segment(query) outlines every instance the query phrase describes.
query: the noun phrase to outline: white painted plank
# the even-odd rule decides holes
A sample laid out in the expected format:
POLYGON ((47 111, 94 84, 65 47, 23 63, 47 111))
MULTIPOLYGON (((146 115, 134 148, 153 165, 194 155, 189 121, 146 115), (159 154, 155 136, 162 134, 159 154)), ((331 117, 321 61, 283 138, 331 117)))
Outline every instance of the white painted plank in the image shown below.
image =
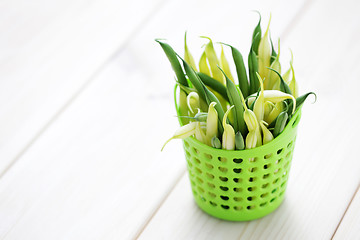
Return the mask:
POLYGON ((308 8, 303 17, 297 21, 286 40, 292 47, 294 54, 295 69, 302 92, 309 90, 317 92, 319 99, 315 105, 305 104, 303 111, 303 116, 301 121, 285 200, 278 210, 263 219, 242 223, 236 223, 217 220, 201 212, 193 202, 187 177, 183 178, 167 200, 157 213, 141 235, 142 239, 262 239, 330 239, 335 231, 357 187, 360 177, 360 165, 356 151, 357 137, 360 131, 354 120, 358 114, 356 105, 357 91, 360 85, 357 79, 357 70, 360 66, 357 57, 360 53, 360 48, 356 41, 360 34, 359 3, 355 1, 346 1, 329 5, 327 1, 315 1, 308 8))
MULTIPOLYGON (((238 21, 246 20, 247 16, 237 15, 239 11, 230 5, 226 7, 217 2, 211 8, 207 5, 210 1, 202 1, 187 17, 185 23, 183 16, 191 2, 174 1, 162 9, 155 19, 149 21, 143 31, 136 35, 123 51, 88 85, 86 90, 68 107, 58 117, 6 174, 0 182, 0 223, 1 229, 0 236, 5 239, 20 239, 24 238, 45 239, 126 239, 135 237, 184 171, 185 167, 180 141, 170 143, 163 153, 158 152, 163 142, 177 127, 172 99, 173 74, 159 46, 152 40, 156 37, 182 35, 184 30, 193 26, 198 29, 205 24, 198 20, 218 13, 221 20, 231 15, 235 17, 228 28, 238 27, 238 21), (221 11, 216 7, 222 7, 225 11, 221 11)), ((242 10, 250 15, 249 10, 261 6, 259 2, 242 10)), ((253 25, 247 29, 247 37, 255 26, 257 15, 253 14, 253 25)), ((274 7, 282 5, 285 1, 276 1, 274 7)), ((221 25, 215 25, 210 32, 220 29, 221 25)), ((211 23, 219 21, 212 18, 211 23)))
POLYGON ((148 79, 144 72, 126 68, 127 62, 132 60, 132 54, 124 51, 120 57, 107 67, 87 90, 38 140, 20 160, 9 170, 0 183, 0 213, 1 239, 128 239, 133 237, 152 213, 163 197, 184 170, 180 140, 168 145, 166 152, 160 153, 161 147, 166 138, 176 126, 176 119, 163 109, 171 109, 173 105, 167 96, 164 102, 161 95, 150 96, 145 93, 148 79))
MULTIPOLYGON (((18 157, 47 126, 66 103, 83 88, 85 83, 94 76, 104 63, 122 46, 137 29, 141 28, 143 21, 157 9, 162 1, 158 0, 150 1, 96 1, 71 1, 63 5, 72 4, 53 18, 51 14, 54 10, 52 5, 38 0, 36 3, 25 3, 26 9, 12 9, 22 2, 2 3, 0 10, 0 17, 4 12, 3 20, 8 19, 7 24, 2 23, 1 29, 9 35, 3 47, 10 51, 0 54, 0 120, 0 175, 18 157), (14 24, 20 28, 12 32, 13 25, 11 19, 18 19, 14 24), (48 24, 39 26, 40 21, 48 24), (24 36, 25 40, 20 41, 24 36), (25 15, 21 15, 25 10, 25 15)), ((54 6, 59 5, 65 7, 58 3, 54 6)))
POLYGON ((338 240, 343 240, 360 239, 360 227, 359 229, 360 223, 360 193, 359 188, 358 190, 348 209, 347 210, 346 214, 340 224, 333 239, 335 240, 340 239, 338 240))

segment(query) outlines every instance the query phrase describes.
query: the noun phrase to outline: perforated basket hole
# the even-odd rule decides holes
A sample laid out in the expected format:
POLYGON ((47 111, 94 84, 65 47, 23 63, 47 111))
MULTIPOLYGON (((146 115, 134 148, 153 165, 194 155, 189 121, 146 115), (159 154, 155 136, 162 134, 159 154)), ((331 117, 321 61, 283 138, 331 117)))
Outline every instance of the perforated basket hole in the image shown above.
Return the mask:
POLYGON ((206 173, 206 176, 210 179, 214 179, 214 175, 210 173, 206 173))
POLYGON ((186 148, 189 148, 189 143, 186 141, 184 141, 184 144, 186 148))
POLYGON ((265 179, 266 179, 270 176, 269 172, 268 174, 264 174, 262 178, 265 179))
POLYGON ((228 191, 229 189, 229 188, 224 186, 220 186, 220 189, 223 191, 228 191))
POLYGON ((193 154, 198 155, 200 151, 196 148, 194 146, 192 149, 193 154))
POLYGON ((291 157, 291 153, 293 152, 289 151, 286 155, 285 157, 286 159, 290 159, 291 157))
POLYGON ((250 172, 254 172, 258 169, 255 167, 253 168, 249 168, 248 171, 250 172))
POLYGON ((275 163, 276 164, 277 164, 281 163, 283 159, 279 158, 281 159, 276 160, 275 163))
POLYGON ((243 210, 243 207, 241 206, 234 206, 234 210, 239 211, 243 210))
POLYGON ((286 191, 281 191, 283 192, 280 192, 279 196, 281 197, 285 192, 286 191))
POLYGON ((249 162, 253 163, 257 162, 258 158, 256 157, 254 158, 249 158, 249 162))
POLYGON ((227 182, 228 180, 228 178, 227 177, 219 176, 219 179, 224 182, 227 182))
POLYGON ((242 198, 240 197, 234 197, 234 199, 233 197, 234 201, 238 202, 242 201, 242 198))
POLYGON ((210 170, 214 168, 214 166, 208 163, 205 163, 205 165, 209 170, 210 168, 210 170))
POLYGON ((276 178, 273 182, 273 184, 276 184, 279 180, 279 178, 276 178))
POLYGON ((255 197, 252 196, 248 196, 250 197, 247 197, 247 201, 254 201, 255 197))
POLYGON ((186 157, 188 159, 190 159, 191 155, 188 151, 185 151, 186 157))
POLYGON ((261 198, 265 198, 269 196, 269 193, 264 193, 260 195, 261 198))
POLYGON ((271 193, 274 194, 277 190, 277 188, 276 188, 272 190, 271 193))
POLYGON ((233 191, 236 192, 241 192, 242 190, 242 188, 233 188, 233 191))
POLYGON ((230 207, 227 205, 221 205, 222 208, 226 210, 228 210, 230 207))
POLYGON ((279 168, 275 170, 274 173, 276 175, 280 173, 282 169, 280 168, 279 168))
POLYGON ((219 197, 223 200, 228 201, 229 199, 229 197, 227 196, 220 195, 222 196, 219 197))
POLYGON ((270 202, 271 203, 276 200, 276 197, 275 197, 271 199, 270 202))
POLYGON ((289 161, 287 161, 284 166, 285 169, 287 169, 289 165, 289 161))
POLYGON ((263 167, 264 169, 268 169, 271 165, 270 162, 269 164, 265 164, 263 167))
POLYGON ((198 183, 203 184, 204 182, 201 178, 197 177, 196 180, 198 183))
POLYGON ((205 192, 203 188, 199 186, 198 185, 197 189, 199 192, 204 193, 205 192))
POLYGON ((266 183, 262 185, 261 188, 264 189, 268 187, 269 185, 269 183, 266 183))
POLYGON ((194 196, 197 196, 199 194, 194 190, 192 191, 194 196))
POLYGON ((254 187, 249 187, 246 189, 250 192, 255 191, 256 188, 254 187))
POLYGON ((246 210, 251 210, 255 209, 255 205, 253 205, 245 207, 248 209, 246 210))
POLYGON ((204 153, 204 157, 210 160, 214 157, 210 154, 204 153))
POLYGON ((286 181, 285 181, 279 186, 282 188, 284 188, 286 185, 286 181))
POLYGON ((212 206, 216 207, 218 205, 214 202, 210 201, 209 202, 212 206))
POLYGON ((264 202, 259 205, 261 207, 265 207, 267 204, 267 202, 264 202))
POLYGON ((194 160, 196 164, 200 164, 201 162, 198 158, 194 158, 194 160))
POLYGON ((195 168, 195 169, 198 174, 202 174, 202 170, 196 167, 195 168))
POLYGON ((274 155, 271 153, 266 155, 265 154, 264 159, 269 159, 274 155))
POLYGON ((234 157, 233 162, 239 164, 243 162, 243 159, 239 158, 235 158, 234 157))
POLYGON ((256 177, 250 177, 249 180, 249 182, 254 182, 256 179, 256 177))
POLYGON ((228 160, 224 157, 218 157, 218 161, 223 162, 221 163, 226 163, 227 161, 228 160))
POLYGON ((277 154, 279 155, 285 150, 282 148, 277 150, 277 154))
POLYGON ((187 161, 189 167, 192 168, 193 166, 193 164, 189 161, 187 161))
POLYGON ((233 181, 236 183, 240 182, 242 180, 239 178, 233 178, 233 181))
POLYGON ((212 198, 216 198, 216 194, 212 192, 208 192, 208 195, 212 198))
POLYGON ((293 143, 293 141, 291 141, 287 146, 288 150, 289 149, 292 147, 293 143))
POLYGON ((240 168, 234 168, 233 171, 235 173, 241 173, 242 169, 240 168))
POLYGON ((215 187, 216 186, 212 183, 208 182, 207 183, 209 187, 214 189, 215 187))
POLYGON ((200 199, 205 202, 206 202, 206 199, 202 196, 200 196, 200 199))
POLYGON ((225 173, 229 170, 225 167, 218 167, 218 170, 221 172, 225 173))

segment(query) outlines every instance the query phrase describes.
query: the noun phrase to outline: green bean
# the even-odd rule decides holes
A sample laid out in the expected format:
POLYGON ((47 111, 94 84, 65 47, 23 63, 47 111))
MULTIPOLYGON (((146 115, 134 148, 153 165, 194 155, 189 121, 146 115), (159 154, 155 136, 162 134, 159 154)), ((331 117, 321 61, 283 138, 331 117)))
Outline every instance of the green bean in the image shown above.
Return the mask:
MULTIPOLYGON (((300 108, 303 104, 309 95, 313 94, 315 97, 315 102, 317 99, 317 95, 313 92, 309 92, 305 94, 296 98, 296 109, 300 108)), ((290 103, 289 107, 288 114, 291 115, 290 112, 293 105, 293 103, 290 103)))
POLYGON ((220 102, 214 94, 207 88, 193 69, 179 56, 178 57, 182 60, 185 71, 189 79, 196 89, 200 97, 201 98, 205 99, 208 106, 209 106, 211 102, 215 102, 216 103, 215 108, 218 114, 219 123, 218 125, 219 129, 219 133, 221 136, 223 132, 223 128, 221 122, 223 118, 224 114, 224 112, 221 106, 220 102))
POLYGON ((245 147, 245 145, 243 137, 240 131, 238 131, 235 135, 235 149, 238 150, 243 150, 245 147))
MULTIPOLYGON (((269 73, 268 80, 269 78, 268 85, 268 89, 272 89, 277 90, 280 88, 280 79, 274 71, 270 71, 269 73)), ((279 73, 281 72, 281 65, 279 60, 280 54, 280 40, 279 38, 278 45, 278 52, 277 56, 274 60, 270 66, 271 69, 273 69, 279 73)))
POLYGON ((259 88, 259 83, 257 79, 256 74, 258 71, 258 60, 255 52, 252 48, 248 56, 249 80, 249 83, 250 81, 249 88, 249 95, 250 95, 256 92, 259 88))
POLYGON ((270 68, 269 69, 274 72, 279 76, 280 80, 280 91, 281 91, 288 94, 292 95, 292 93, 289 87, 285 81, 283 79, 280 73, 274 69, 270 68))
POLYGON ((221 69, 220 69, 223 73, 226 79, 226 89, 228 97, 230 104, 234 106, 235 113, 233 114, 234 120, 234 124, 233 124, 235 132, 236 132, 240 131, 242 134, 246 134, 246 127, 243 116, 244 108, 241 101, 241 98, 235 85, 226 75, 221 69))
POLYGON ((159 43, 165 53, 167 57, 170 62, 173 69, 177 78, 177 80, 181 85, 188 86, 188 82, 187 81, 184 73, 178 60, 177 55, 171 46, 167 44, 160 41, 161 40, 156 39, 155 41, 159 43))
POLYGON ((199 72, 197 74, 200 78, 201 80, 204 84, 220 94, 225 100, 229 102, 229 99, 226 91, 226 87, 218 81, 211 77, 203 73, 199 72))
POLYGON ((271 37, 270 36, 270 41, 272 50, 271 54, 270 63, 271 65, 275 59, 276 59, 278 55, 275 51, 271 37))
POLYGON ((243 58, 240 52, 235 48, 228 44, 222 43, 223 44, 230 47, 232 51, 232 54, 236 69, 238 80, 239 86, 242 93, 245 98, 249 95, 249 85, 247 77, 246 69, 244 63, 243 58))
POLYGON ((261 37, 261 17, 260 13, 256 11, 259 15, 259 19, 258 23, 253 32, 252 39, 252 49, 255 53, 257 56, 258 52, 258 49, 261 37))
POLYGON ((221 141, 215 136, 211 139, 211 143, 212 147, 219 149, 221 149, 222 145, 221 147, 221 141))
POLYGON ((273 134, 274 138, 278 136, 284 129, 286 125, 288 118, 288 113, 285 111, 284 111, 280 113, 276 120, 275 126, 273 132, 273 134))

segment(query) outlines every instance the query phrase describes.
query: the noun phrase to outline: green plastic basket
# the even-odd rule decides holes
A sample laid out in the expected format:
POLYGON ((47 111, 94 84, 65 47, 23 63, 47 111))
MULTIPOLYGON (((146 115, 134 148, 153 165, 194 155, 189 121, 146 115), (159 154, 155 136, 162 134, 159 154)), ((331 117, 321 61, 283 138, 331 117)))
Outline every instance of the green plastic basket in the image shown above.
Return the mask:
POLYGON ((297 126, 301 117, 301 111, 299 108, 291 119, 282 133, 268 144, 252 149, 233 151, 212 148, 198 141, 194 137, 189 137, 183 140, 183 144, 185 153, 192 191, 197 205, 205 212, 217 218, 234 221, 247 221, 263 217, 277 209, 284 199, 295 143, 297 132, 297 126))

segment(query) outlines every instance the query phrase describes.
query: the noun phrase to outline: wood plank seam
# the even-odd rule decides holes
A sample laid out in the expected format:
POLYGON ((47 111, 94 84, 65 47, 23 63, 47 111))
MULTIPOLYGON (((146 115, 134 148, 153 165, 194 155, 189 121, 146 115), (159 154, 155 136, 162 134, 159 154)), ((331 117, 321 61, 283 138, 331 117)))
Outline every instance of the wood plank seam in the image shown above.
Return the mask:
POLYGON ((156 12, 160 11, 164 7, 168 0, 164 0, 159 2, 157 6, 153 8, 153 10, 146 16, 143 19, 137 27, 135 27, 131 33, 125 41, 101 64, 99 66, 89 78, 88 80, 83 83, 83 84, 69 100, 65 101, 65 104, 58 110, 54 116, 50 117, 50 119, 34 136, 26 145, 16 156, 4 169, 4 170, 0 172, 0 181, 6 174, 16 163, 31 147, 43 134, 66 110, 86 89, 96 77, 107 65, 110 62, 122 52, 130 42, 132 38, 134 38, 137 34, 146 24, 149 20, 155 16, 156 12))
POLYGON ((337 232, 343 220, 351 205, 356 195, 360 190, 360 181, 359 183, 356 190, 355 190, 353 195, 350 200, 347 206, 347 207, 344 212, 332 236, 331 239, 333 239, 337 232))
POLYGON ((151 221, 160 209, 161 207, 166 201, 170 195, 173 191, 176 185, 179 183, 186 173, 187 169, 183 169, 179 175, 175 180, 171 186, 166 193, 166 194, 163 199, 159 202, 158 206, 155 208, 153 212, 149 217, 144 223, 142 227, 139 230, 134 239, 138 239, 151 221))

